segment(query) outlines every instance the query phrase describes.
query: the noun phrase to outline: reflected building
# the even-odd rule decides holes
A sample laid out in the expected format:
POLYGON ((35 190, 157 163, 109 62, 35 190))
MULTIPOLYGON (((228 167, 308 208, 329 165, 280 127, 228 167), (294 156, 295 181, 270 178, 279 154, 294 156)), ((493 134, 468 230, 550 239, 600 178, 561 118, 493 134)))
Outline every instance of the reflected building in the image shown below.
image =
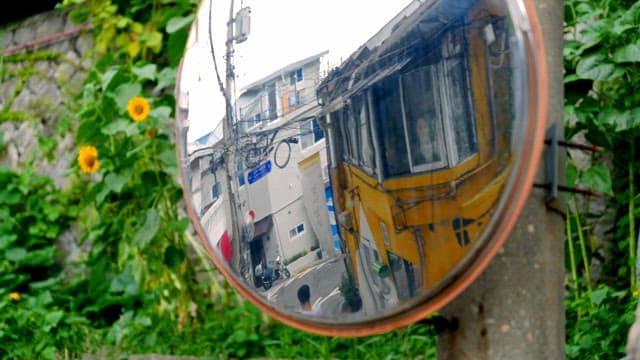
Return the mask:
MULTIPOLYGON (((239 191, 246 196, 246 207, 255 214, 255 232, 249 242, 250 262, 254 268, 261 263, 273 267, 273 262, 279 255, 287 264, 296 260, 293 270, 308 266, 314 261, 335 252, 327 209, 326 189, 329 183, 328 179, 324 132, 319 128, 317 116, 319 111, 315 90, 320 80, 321 61, 326 51, 290 64, 243 88, 237 101, 241 132, 239 165, 246 177, 239 191)), ((258 287, 261 280, 257 277, 253 279, 258 287)))
MULTIPOLYGON (((335 221, 330 215, 332 196, 329 185, 325 139, 324 132, 320 129, 318 115, 320 111, 315 90, 320 80, 321 60, 328 52, 322 52, 288 65, 241 89, 235 107, 237 116, 234 179, 237 191, 234 195, 240 230, 240 269, 235 269, 246 280, 256 287, 262 286, 262 279, 254 273, 258 265, 272 267, 278 255, 293 274, 323 259, 341 253, 335 221)), ((230 265, 232 253, 231 209, 226 197, 228 184, 227 168, 224 163, 226 142, 222 138, 221 125, 213 131, 187 145, 188 176, 186 183, 195 211, 212 246, 218 249, 230 265)))
POLYGON ((513 120, 519 118, 513 109, 527 108, 521 102, 524 94, 513 94, 512 85, 519 89, 522 79, 517 79, 511 45, 516 39, 510 34, 506 6, 495 1, 467 1, 414 1, 322 81, 317 91, 323 108, 320 114, 329 141, 330 172, 340 232, 363 302, 363 312, 372 314, 417 296, 446 279, 472 249, 491 220, 512 162, 513 120))

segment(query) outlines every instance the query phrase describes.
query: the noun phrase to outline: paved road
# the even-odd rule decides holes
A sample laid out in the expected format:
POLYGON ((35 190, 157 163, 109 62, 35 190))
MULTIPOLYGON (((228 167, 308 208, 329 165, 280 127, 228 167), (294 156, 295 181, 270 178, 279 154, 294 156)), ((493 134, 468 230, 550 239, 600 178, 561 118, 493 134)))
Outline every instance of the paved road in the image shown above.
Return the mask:
POLYGON ((300 286, 304 284, 310 285, 311 293, 311 301, 314 307, 320 307, 321 311, 322 317, 328 317, 339 316, 340 311, 342 304, 342 298, 338 289, 340 284, 342 274, 345 272, 344 256, 341 256, 322 261, 285 280, 276 282, 272 288, 264 293, 267 298, 267 303, 276 304, 282 310, 287 310, 296 311, 300 309, 300 305, 297 296, 297 291, 300 286))

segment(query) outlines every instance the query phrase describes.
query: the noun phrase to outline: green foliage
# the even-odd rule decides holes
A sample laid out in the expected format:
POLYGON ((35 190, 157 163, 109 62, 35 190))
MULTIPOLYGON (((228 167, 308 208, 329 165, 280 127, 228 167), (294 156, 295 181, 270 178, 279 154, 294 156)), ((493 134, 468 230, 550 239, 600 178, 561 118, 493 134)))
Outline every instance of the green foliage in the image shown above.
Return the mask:
POLYGON ((640 61, 640 35, 637 30, 640 17, 640 1, 567 0, 565 4, 565 39, 564 56, 565 78, 565 136, 569 141, 580 136, 603 150, 591 156, 590 165, 580 167, 578 161, 569 156, 567 167, 567 185, 588 188, 609 199, 608 206, 615 210, 615 225, 611 233, 613 245, 604 252, 609 254, 597 282, 591 276, 592 263, 600 254, 592 229, 600 214, 592 214, 589 199, 580 199, 574 195, 569 197, 566 224, 568 259, 567 266, 572 274, 569 283, 570 294, 567 298, 567 354, 569 358, 617 359, 623 356, 627 333, 633 319, 638 296, 636 273, 638 228, 635 220, 640 214, 636 206, 640 164, 636 154, 640 152, 640 80, 640 73, 637 66, 640 61), (603 164, 604 157, 612 159, 610 165, 603 164))
POLYGON ((56 190, 50 179, 36 175, 29 169, 18 174, 6 168, 0 167, 0 215, 0 309, 0 358, 21 359, 54 359, 56 355, 66 349, 77 349, 85 342, 87 320, 69 310, 69 304, 72 293, 62 289, 67 282, 62 271, 60 253, 56 245, 56 239, 76 215, 76 207, 70 204, 66 195, 56 190))
MULTIPOLYGON (((170 89, 175 83, 176 70, 163 55, 165 33, 160 31, 170 19, 183 18, 193 3, 187 1, 158 4, 150 1, 74 1, 63 4, 87 5, 75 7, 71 15, 76 21, 91 16, 96 29, 96 58, 78 98, 76 140, 77 146, 90 146, 96 149, 99 168, 88 170, 82 166, 82 159, 72 166, 75 171, 76 196, 85 215, 81 218, 85 231, 83 241, 91 245, 86 261, 87 277, 75 285, 84 294, 74 300, 74 309, 90 319, 92 326, 106 330, 103 345, 118 350, 149 343, 157 344, 146 329, 150 327, 170 327, 173 331, 201 320, 207 299, 195 278, 198 261, 189 256, 189 245, 185 237, 188 220, 177 215, 177 205, 183 196, 176 179, 175 145, 171 141, 174 98, 170 89), (130 100, 149 108, 137 114, 128 109, 130 100), (80 170, 97 173, 90 175, 82 174, 80 170)), ((174 33, 185 25, 171 28, 174 33)))
POLYGON ((584 293, 580 298, 575 300, 571 299, 566 301, 567 311, 567 337, 566 354, 568 359, 621 359, 625 354, 625 349, 628 331, 635 318, 634 313, 637 302, 637 294, 632 294, 625 290, 616 291, 605 285, 601 285, 590 293, 584 293))

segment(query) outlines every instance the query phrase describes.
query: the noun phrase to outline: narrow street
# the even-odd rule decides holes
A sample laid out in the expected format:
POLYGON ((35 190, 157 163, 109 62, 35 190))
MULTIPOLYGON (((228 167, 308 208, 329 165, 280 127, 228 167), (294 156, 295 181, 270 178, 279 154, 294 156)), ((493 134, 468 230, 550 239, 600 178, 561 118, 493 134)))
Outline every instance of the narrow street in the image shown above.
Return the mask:
POLYGON ((297 292, 300 286, 307 284, 311 290, 311 302, 314 308, 320 307, 321 311, 321 317, 334 317, 329 314, 334 314, 339 317, 343 300, 340 294, 339 289, 342 274, 346 271, 344 261, 344 256, 340 255, 318 263, 296 274, 292 274, 292 278, 276 281, 273 287, 263 293, 270 304, 276 304, 281 310, 290 311, 296 311, 300 309, 300 305, 297 296, 297 292))

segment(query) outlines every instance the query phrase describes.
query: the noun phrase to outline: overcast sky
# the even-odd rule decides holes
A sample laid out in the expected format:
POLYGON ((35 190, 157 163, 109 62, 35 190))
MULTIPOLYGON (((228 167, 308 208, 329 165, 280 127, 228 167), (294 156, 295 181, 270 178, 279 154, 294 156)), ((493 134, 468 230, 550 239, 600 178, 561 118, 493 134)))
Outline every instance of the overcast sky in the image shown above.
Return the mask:
MULTIPOLYGON (((235 0, 235 13, 242 5, 251 7, 251 32, 247 41, 235 45, 234 61, 236 73, 236 95, 245 86, 293 62, 324 51, 330 50, 323 63, 337 64, 348 56, 371 37, 400 11, 409 4, 411 0, 253 0, 235 0)), ((224 104, 215 75, 208 34, 209 2, 205 0, 201 3, 199 12, 190 36, 183 66, 182 80, 180 85, 181 91, 189 90, 190 128, 187 141, 192 141, 212 131, 224 115, 224 104)), ((224 83, 225 64, 223 58, 225 49, 226 25, 229 14, 230 0, 212 0, 212 33, 220 77, 224 83)))

